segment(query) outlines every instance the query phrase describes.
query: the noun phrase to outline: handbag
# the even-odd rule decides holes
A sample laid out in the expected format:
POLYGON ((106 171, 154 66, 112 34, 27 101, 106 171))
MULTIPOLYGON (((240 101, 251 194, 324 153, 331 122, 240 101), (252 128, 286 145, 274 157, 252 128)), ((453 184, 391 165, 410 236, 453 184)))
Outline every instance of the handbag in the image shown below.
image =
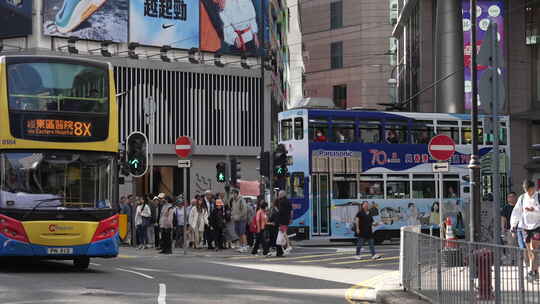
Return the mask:
POLYGON ((285 233, 280 230, 278 233, 278 235, 276 239, 276 245, 282 246, 286 245, 286 240, 284 234, 285 233))

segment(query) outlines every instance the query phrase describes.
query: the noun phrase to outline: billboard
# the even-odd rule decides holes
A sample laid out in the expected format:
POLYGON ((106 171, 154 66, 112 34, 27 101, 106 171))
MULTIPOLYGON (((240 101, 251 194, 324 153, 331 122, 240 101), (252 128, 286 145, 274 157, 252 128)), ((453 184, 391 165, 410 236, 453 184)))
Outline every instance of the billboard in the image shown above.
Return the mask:
MULTIPOLYGON (((504 18, 504 0, 479 0, 477 3, 477 51, 479 51, 489 26, 490 22, 496 22, 498 25, 498 35, 497 33, 499 47, 503 50, 503 57, 504 55, 505 35, 504 31, 505 27, 504 18)), ((470 67, 471 59, 471 27, 470 4, 469 0, 462 0, 463 21, 464 43, 464 63, 465 67, 464 71, 465 87, 465 108, 470 111, 472 102, 472 79, 470 67)), ((483 66, 478 66, 478 83, 487 67, 483 66)), ((505 72, 504 67, 502 71, 504 77, 505 72)))
POLYGON ((114 42, 127 42, 128 26, 128 12, 129 0, 97 0, 89 1, 67 0, 48 0, 43 2, 43 32, 45 35, 61 37, 76 37, 80 39, 103 41, 110 40, 114 42))
POLYGON ((201 0, 201 50, 211 52, 220 52, 224 54, 240 54, 245 53, 249 55, 254 55, 261 54, 264 49, 267 34, 261 35, 268 28, 267 21, 268 0, 201 0))
POLYGON ((136 42, 143 45, 156 46, 168 45, 174 48, 186 49, 199 47, 199 0, 135 0, 130 2, 130 26, 129 30, 131 42, 136 42))
POLYGON ((0 24, 4 25, 0 27, 0 38, 6 38, 24 36, 32 34, 32 1, 14 0, 0 0, 0 24))

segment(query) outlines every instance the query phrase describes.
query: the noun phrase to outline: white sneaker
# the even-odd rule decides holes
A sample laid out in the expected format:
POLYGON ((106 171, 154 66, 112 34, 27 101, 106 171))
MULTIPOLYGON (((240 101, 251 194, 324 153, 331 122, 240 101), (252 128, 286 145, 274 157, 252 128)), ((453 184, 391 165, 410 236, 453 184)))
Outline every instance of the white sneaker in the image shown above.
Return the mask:
POLYGON ((356 255, 355 257, 354 255, 354 259, 358 260, 362 260, 362 257, 360 255, 356 255))
POLYGON ((268 257, 272 257, 276 256, 276 253, 274 252, 270 252, 265 256, 268 257))
POLYGON ((288 254, 292 251, 293 247, 292 249, 292 246, 288 246, 284 251, 285 252, 288 254))
POLYGON ((377 260, 381 258, 381 256, 377 254, 373 255, 371 259, 373 260, 377 260))

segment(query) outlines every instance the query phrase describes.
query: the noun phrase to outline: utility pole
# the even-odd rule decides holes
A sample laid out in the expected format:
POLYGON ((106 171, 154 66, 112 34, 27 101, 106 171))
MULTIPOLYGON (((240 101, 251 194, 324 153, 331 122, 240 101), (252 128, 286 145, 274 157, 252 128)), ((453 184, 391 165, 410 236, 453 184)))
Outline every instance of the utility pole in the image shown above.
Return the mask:
POLYGON ((470 68, 471 72, 472 86, 471 128, 472 146, 472 152, 470 162, 468 166, 470 177, 470 193, 471 197, 470 202, 470 221, 469 225, 470 233, 470 241, 476 241, 479 239, 480 227, 480 164, 478 142, 478 105, 477 66, 477 39, 476 35, 477 23, 477 16, 476 12, 477 2, 476 0, 470 0, 471 32, 471 64, 470 68))
POLYGON ((154 170, 154 146, 155 140, 154 133, 154 123, 155 109, 156 111, 154 97, 150 96, 144 99, 144 107, 146 119, 146 122, 148 126, 148 132, 150 133, 148 137, 149 142, 148 147, 149 145, 149 158, 150 162, 149 166, 150 170, 149 183, 150 193, 153 193, 154 179, 153 168, 154 170))

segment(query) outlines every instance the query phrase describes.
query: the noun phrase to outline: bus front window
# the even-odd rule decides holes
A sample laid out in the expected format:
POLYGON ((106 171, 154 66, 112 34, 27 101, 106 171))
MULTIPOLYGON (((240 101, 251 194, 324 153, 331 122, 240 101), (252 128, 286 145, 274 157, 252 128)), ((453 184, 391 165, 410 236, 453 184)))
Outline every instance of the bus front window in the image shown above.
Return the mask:
POLYGON ((114 163, 112 155, 104 155, 100 153, 83 152, 79 153, 62 152, 29 153, 19 152, 8 152, 0 155, 0 208, 31 209, 35 207, 46 208, 58 207, 71 208, 111 208, 113 189, 114 163))
POLYGON ((34 62, 35 63, 14 63, 8 65, 7 70, 9 105, 10 110, 23 111, 66 112, 101 113, 107 113, 109 101, 108 69, 78 64, 34 62))

